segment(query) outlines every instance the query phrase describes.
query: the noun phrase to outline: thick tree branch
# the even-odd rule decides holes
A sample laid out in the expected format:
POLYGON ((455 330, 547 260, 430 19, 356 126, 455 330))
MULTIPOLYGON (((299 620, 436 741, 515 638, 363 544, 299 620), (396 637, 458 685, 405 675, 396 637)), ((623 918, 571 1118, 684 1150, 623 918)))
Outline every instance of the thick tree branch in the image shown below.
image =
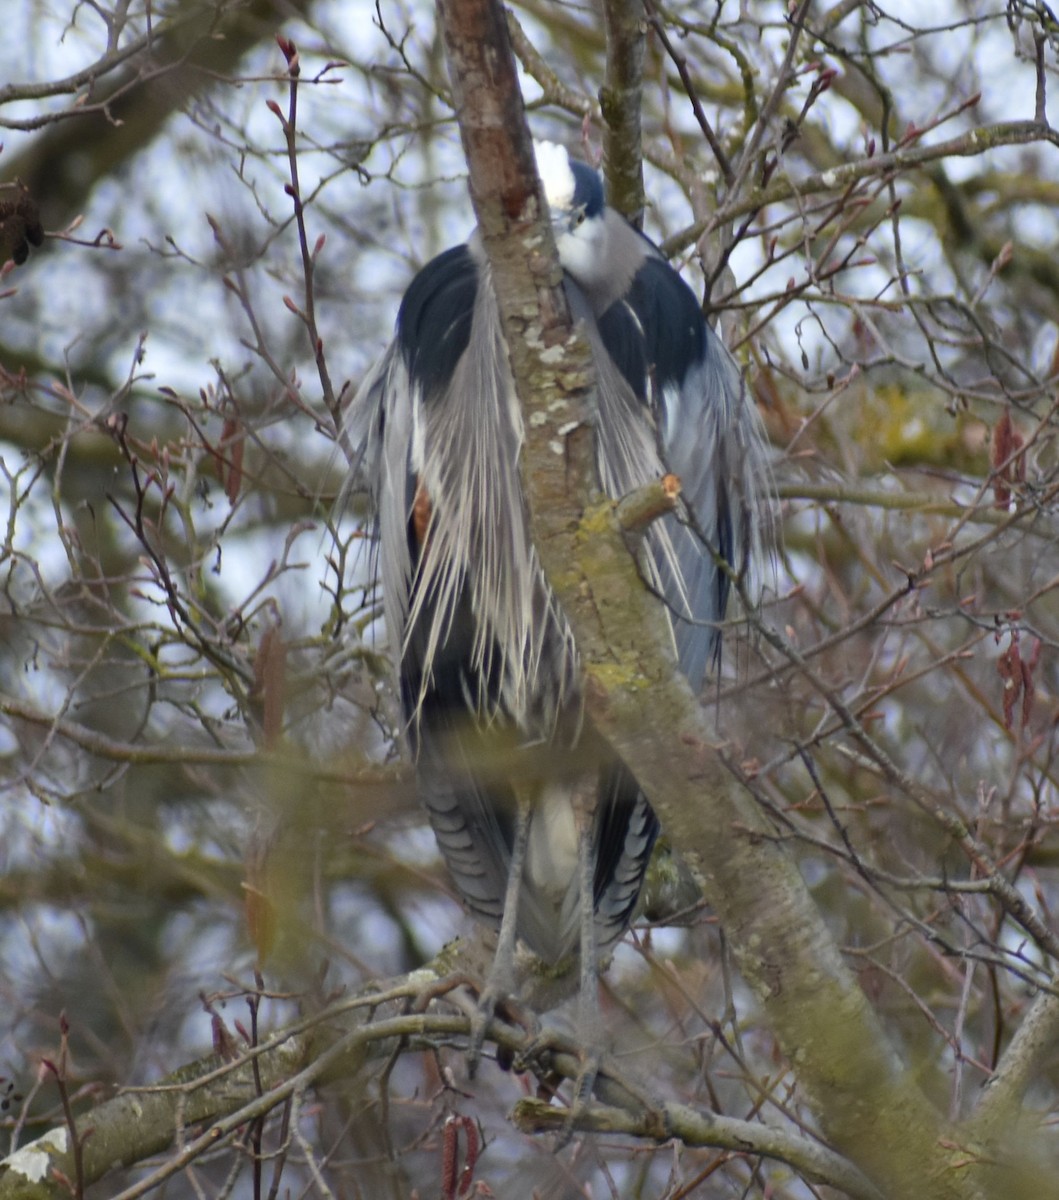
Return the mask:
POLYGON ((988 1080, 982 1092, 974 1117, 976 1132, 989 1144, 1011 1143, 1012 1128, 1024 1119, 1023 1099, 1030 1084, 1041 1068, 1041 1064, 1051 1057, 1059 1040, 1059 995, 1042 991, 1036 997, 1023 1017, 992 1078, 988 1080))

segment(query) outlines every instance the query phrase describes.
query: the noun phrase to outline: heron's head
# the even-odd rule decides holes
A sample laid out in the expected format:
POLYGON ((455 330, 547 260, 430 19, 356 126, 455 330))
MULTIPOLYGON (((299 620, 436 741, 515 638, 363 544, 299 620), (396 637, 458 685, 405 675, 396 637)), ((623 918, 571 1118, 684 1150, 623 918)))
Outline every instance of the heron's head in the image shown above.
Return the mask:
POLYGON ((586 164, 571 158, 564 147, 550 142, 535 142, 536 161, 548 204, 561 265, 574 280, 589 284, 597 277, 605 262, 606 226, 604 220, 604 199, 602 183, 597 172, 586 164))

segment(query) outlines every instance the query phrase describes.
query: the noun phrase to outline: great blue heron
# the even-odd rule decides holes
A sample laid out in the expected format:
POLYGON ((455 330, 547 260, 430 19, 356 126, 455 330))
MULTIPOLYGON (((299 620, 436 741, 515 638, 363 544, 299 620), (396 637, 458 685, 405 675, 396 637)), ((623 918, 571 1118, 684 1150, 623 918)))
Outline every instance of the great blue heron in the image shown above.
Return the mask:
MULTIPOLYGON (((478 234, 430 261, 413 279, 399 309, 395 340, 369 374, 351 407, 350 431, 371 486, 378 518, 378 573, 421 797, 458 889, 475 916, 500 929, 496 984, 503 991, 516 938, 551 963, 580 948, 583 966, 620 937, 630 923, 659 826, 638 781, 583 720, 576 645, 542 573, 530 536, 517 465, 524 430, 486 258, 478 234), (589 782, 575 753, 591 747, 589 782), (500 741, 516 758, 492 753, 500 741)), ((605 204, 600 176, 554 143, 538 143, 536 153, 572 311, 590 341, 596 374, 595 451, 602 490, 615 499, 670 472, 683 482, 678 510, 648 528, 642 559, 648 582, 666 601, 679 666, 696 690, 717 656, 732 571, 743 573, 760 553, 767 519, 767 471, 755 416, 736 364, 705 321, 697 298, 651 242, 605 204)))

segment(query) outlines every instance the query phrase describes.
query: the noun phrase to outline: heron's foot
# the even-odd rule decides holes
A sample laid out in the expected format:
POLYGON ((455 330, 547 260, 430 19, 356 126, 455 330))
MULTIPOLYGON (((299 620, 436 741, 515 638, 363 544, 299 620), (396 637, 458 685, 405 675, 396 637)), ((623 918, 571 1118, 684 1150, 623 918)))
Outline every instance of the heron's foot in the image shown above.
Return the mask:
POLYGON ((566 1117, 557 1139, 557 1148, 564 1146, 571 1138, 591 1102, 595 1085, 601 1069, 605 1048, 595 1039, 583 1043, 553 1028, 547 1028, 538 1032, 514 1059, 513 1069, 520 1072, 532 1069, 540 1081, 542 1091, 550 1097, 561 1099, 558 1089, 564 1078, 573 1078, 573 1091, 566 1117), (571 1059, 576 1060, 576 1069, 571 1076, 571 1059))
POLYGON ((581 1049, 575 1038, 551 1026, 543 1027, 538 1022, 531 1032, 531 1037, 513 1059, 513 1070, 519 1073, 531 1071, 543 1077, 557 1077, 552 1062, 557 1056, 564 1055, 580 1057, 581 1049))
POLYGON ((491 1020, 505 999, 503 989, 488 982, 483 988, 472 976, 462 972, 456 972, 434 981, 420 992, 413 1006, 413 1012, 425 1012, 433 1002, 445 996, 452 996, 459 1008, 470 1013, 470 1035, 466 1056, 469 1075, 473 1078, 480 1060, 485 1037, 491 1020), (477 999, 473 1001, 468 992, 477 994, 477 999))
MULTIPOLYGON (((500 1017, 506 1024, 521 1027, 529 1037, 531 1046, 540 1035, 540 1026, 536 1015, 520 1004, 502 987, 488 981, 480 990, 471 1015, 469 1039, 466 1057, 469 1077, 473 1079, 481 1059, 484 1041, 494 1017, 500 1017)), ((498 1040, 496 1055, 497 1064, 504 1070, 524 1070, 516 1064, 521 1060, 522 1054, 518 1054, 509 1046, 504 1046, 498 1040)))
POLYGON ((562 1148, 571 1140, 580 1120, 587 1111, 591 1103, 593 1092, 601 1067, 603 1051, 598 1045, 589 1047, 581 1052, 579 1069, 574 1081, 573 1093, 563 1126, 557 1135, 556 1148, 562 1148))
MULTIPOLYGON (((509 1024, 518 1026, 526 1035, 526 1045, 532 1045, 540 1036, 541 1027, 539 1019, 535 1013, 512 997, 506 997, 496 1009, 509 1024)), ((502 1044, 498 1039, 496 1051, 497 1064, 503 1071, 520 1070, 524 1068, 517 1066, 525 1049, 517 1050, 512 1046, 502 1044)))
POLYGON ((504 997, 499 988, 488 983, 480 991, 470 1021, 470 1028, 466 1059, 468 1075, 471 1080, 475 1077, 481 1058, 484 1041, 491 1021, 496 1014, 497 1007, 504 997))

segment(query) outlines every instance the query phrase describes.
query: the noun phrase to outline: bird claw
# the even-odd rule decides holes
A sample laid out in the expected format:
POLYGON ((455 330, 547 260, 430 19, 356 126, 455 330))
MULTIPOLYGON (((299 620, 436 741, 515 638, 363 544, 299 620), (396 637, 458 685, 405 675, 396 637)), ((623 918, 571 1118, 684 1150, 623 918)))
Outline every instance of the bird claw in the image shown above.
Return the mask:
POLYGON ((480 991, 470 1021, 470 1027, 466 1058, 467 1069, 469 1078, 474 1080, 480 1061, 485 1037, 492 1019, 496 1014, 496 1008, 502 997, 498 988, 487 986, 480 991))
MULTIPOLYGON (((519 1072, 535 1068, 538 1076, 554 1076, 548 1058, 559 1053, 578 1059, 578 1069, 574 1078, 573 1093, 563 1125, 557 1136, 556 1149, 564 1147, 571 1139, 580 1120, 590 1105, 603 1058, 603 1049, 594 1043, 585 1047, 554 1029, 544 1029, 539 1031, 515 1057, 512 1068, 519 1072)), ((554 1094, 557 1088, 545 1079, 545 1087, 554 1094)))
MULTIPOLYGON (((501 987, 487 983, 479 992, 470 1020, 470 1027, 466 1059, 469 1077, 473 1079, 481 1059, 483 1044, 494 1016, 500 1016, 508 1023, 521 1027, 529 1037, 531 1046, 540 1036, 539 1022, 534 1014, 520 1004, 501 987)), ((526 1050, 516 1053, 497 1045, 497 1063, 504 1069, 526 1070, 520 1063, 526 1050)))
POLYGON ((556 1136, 556 1150, 566 1146, 572 1138, 579 1121, 589 1108, 597 1078, 601 1067, 602 1051, 597 1047, 592 1047, 580 1053, 580 1067, 574 1081, 573 1096, 562 1128, 556 1136))
POLYGON ((536 1069, 545 1074, 550 1074, 550 1067, 546 1060, 550 1054, 564 1053, 579 1057, 581 1051, 573 1039, 560 1033, 557 1029, 540 1027, 539 1022, 533 1022, 536 1026, 527 1042, 515 1056, 513 1062, 513 1070, 520 1073, 536 1069))

